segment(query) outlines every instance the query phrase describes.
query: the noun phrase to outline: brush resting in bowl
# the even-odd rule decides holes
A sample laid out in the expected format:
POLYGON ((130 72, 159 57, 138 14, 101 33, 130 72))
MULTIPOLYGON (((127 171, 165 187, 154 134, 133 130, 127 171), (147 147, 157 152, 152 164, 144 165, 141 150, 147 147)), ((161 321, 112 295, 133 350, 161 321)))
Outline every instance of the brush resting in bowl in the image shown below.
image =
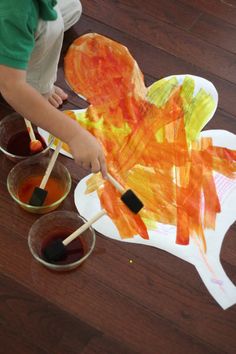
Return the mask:
MULTIPOLYGON (((19 185, 18 190, 18 196, 21 202, 28 204, 28 203, 35 188, 35 187, 39 186, 43 177, 42 175, 39 175, 35 176, 30 176, 28 177, 19 185)), ((52 177, 50 177, 47 183, 47 187, 48 193, 44 203, 44 205, 50 205, 58 200, 63 196, 65 188, 64 186, 59 179, 52 177)))
MULTIPOLYGON (((23 131, 21 131, 12 136, 9 140, 7 146, 6 150, 10 153, 14 155, 21 156, 30 156, 39 152, 39 150, 37 149, 32 149, 31 146, 31 141, 27 130, 23 131)), ((41 142, 42 145, 42 149, 46 149, 47 145, 44 140, 40 135, 39 133, 35 132, 35 136, 37 140, 41 142)))
POLYGON ((51 235, 47 235, 47 237, 42 245, 41 251, 43 259, 44 259, 48 262, 55 264, 67 264, 75 262, 84 257, 85 253, 85 251, 84 246, 82 241, 79 237, 77 238, 67 246, 66 252, 65 252, 63 257, 60 257, 60 259, 56 261, 49 260, 45 251, 49 246, 55 242, 59 241, 61 242, 65 239, 71 234, 68 230, 61 230, 57 232, 53 232, 51 235))

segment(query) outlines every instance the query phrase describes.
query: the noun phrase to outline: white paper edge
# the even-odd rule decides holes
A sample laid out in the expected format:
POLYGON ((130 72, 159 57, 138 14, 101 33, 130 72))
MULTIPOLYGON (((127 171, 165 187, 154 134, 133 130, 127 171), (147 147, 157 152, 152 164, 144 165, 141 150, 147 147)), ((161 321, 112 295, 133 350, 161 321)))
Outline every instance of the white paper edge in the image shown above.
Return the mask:
MULTIPOLYGON (((234 191, 222 206, 222 211, 217 217, 216 229, 213 233, 218 241, 216 247, 216 241, 213 246, 219 253, 215 252, 214 257, 207 255, 209 264, 214 268, 216 276, 219 282, 223 282, 224 288, 218 284, 213 284, 211 274, 206 271, 206 266, 196 247, 192 242, 187 246, 175 245, 173 250, 173 242, 175 242, 175 228, 173 227, 164 226, 164 231, 169 233, 162 241, 158 235, 158 242, 151 240, 144 240, 138 235, 131 239, 126 239, 125 242, 143 244, 156 247, 178 256, 178 257, 191 263, 195 266, 200 276, 208 290, 224 310, 236 303, 236 287, 227 276, 222 267, 219 256, 223 240, 228 228, 232 225, 235 220, 235 212, 232 214, 232 205, 236 204, 233 202, 236 198, 236 194, 234 191)), ((90 177, 88 176, 79 182, 74 193, 74 198, 76 206, 81 215, 88 219, 93 215, 100 210, 100 203, 98 198, 94 198, 94 194, 87 195, 87 199, 88 203, 83 206, 79 201, 84 192, 86 180, 90 177)), ((195 82, 195 94, 202 87, 211 94, 215 101, 215 109, 212 113, 209 119, 214 115, 218 102, 218 94, 213 84, 209 81, 203 78, 189 74, 182 75, 172 75, 165 78, 176 77, 181 84, 186 76, 192 77, 195 82)), ((109 217, 105 216, 93 225, 94 229, 108 237, 121 241, 117 229, 109 217), (113 236, 106 235, 108 226, 112 230, 113 236)), ((221 130, 209 130, 201 132, 201 136, 212 136, 214 146, 225 146, 225 134, 228 134, 228 138, 236 140, 234 134, 221 130)), ((49 133, 39 128, 39 133, 47 140, 49 133)), ((213 236, 211 232, 206 231, 206 235, 207 243, 209 243, 208 238, 213 236)), ((61 153, 66 156, 72 158, 72 155, 62 149, 61 153)), ((74 110, 74 112, 83 112, 87 109, 81 109, 79 110, 74 110)), ((153 232, 149 234, 154 237, 155 233, 153 232)), ((235 147, 230 147, 234 149, 235 147)))
MULTIPOLYGON (((236 186, 236 181, 234 191, 231 190, 223 200, 221 205, 222 209, 221 213, 217 215, 216 222, 216 227, 214 231, 210 230, 204 230, 209 251, 206 253, 207 266, 197 246, 192 240, 188 246, 183 246, 175 244, 175 226, 161 225, 162 235, 158 229, 157 232, 149 231, 150 240, 144 240, 138 235, 130 239, 121 240, 117 229, 110 218, 106 215, 92 225, 94 229, 105 236, 119 241, 139 244, 153 246, 168 252, 194 265, 208 290, 221 307, 225 309, 236 303, 236 287, 227 276, 220 262, 220 253, 223 240, 227 231, 236 219, 236 186), (213 274, 207 267, 214 269, 213 274)), ((76 207, 79 212, 85 219, 89 219, 99 211, 101 210, 100 202, 96 192, 85 195, 86 182, 91 175, 82 179, 78 184, 74 193, 74 199, 76 207)), ((200 133, 201 136, 212 137, 214 146, 221 146, 236 149, 236 142, 235 135, 227 131, 221 130, 210 130, 200 133)))

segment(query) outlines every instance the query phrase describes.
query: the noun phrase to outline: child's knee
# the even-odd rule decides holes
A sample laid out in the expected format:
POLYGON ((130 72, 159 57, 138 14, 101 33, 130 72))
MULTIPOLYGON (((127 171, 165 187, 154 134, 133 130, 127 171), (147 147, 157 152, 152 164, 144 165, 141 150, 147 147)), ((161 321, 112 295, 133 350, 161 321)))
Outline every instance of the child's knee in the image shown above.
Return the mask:
POLYGON ((73 1, 74 3, 75 15, 76 21, 74 22, 77 22, 81 16, 82 12, 82 6, 80 0, 75 0, 73 1))
MULTIPOLYGON (((62 9, 62 16, 64 20, 64 22, 65 30, 69 29, 72 26, 80 19, 82 12, 82 6, 80 0, 69 0, 67 3, 66 10, 62 9)), ((60 3, 59 4, 60 6, 60 3)))

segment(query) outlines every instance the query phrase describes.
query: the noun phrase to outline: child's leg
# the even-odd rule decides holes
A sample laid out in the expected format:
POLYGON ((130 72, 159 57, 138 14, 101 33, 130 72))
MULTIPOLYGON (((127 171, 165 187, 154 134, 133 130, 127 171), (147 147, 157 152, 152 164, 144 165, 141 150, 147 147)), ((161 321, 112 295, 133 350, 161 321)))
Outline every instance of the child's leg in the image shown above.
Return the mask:
POLYGON ((76 23, 79 19, 81 15, 82 11, 82 6, 80 1, 78 0, 58 0, 58 3, 61 13, 64 23, 64 31, 66 31, 76 23))
POLYGON ((67 96, 64 91, 54 86, 57 76, 57 69, 60 56, 65 27, 67 29, 75 23, 79 18, 81 14, 81 6, 80 1, 70 0, 59 0, 58 5, 54 8, 57 10, 58 16, 57 20, 53 21, 47 21, 39 20, 37 31, 35 37, 35 47, 32 54, 27 71, 27 81, 42 94, 56 107, 61 104, 63 100, 67 98, 67 96))

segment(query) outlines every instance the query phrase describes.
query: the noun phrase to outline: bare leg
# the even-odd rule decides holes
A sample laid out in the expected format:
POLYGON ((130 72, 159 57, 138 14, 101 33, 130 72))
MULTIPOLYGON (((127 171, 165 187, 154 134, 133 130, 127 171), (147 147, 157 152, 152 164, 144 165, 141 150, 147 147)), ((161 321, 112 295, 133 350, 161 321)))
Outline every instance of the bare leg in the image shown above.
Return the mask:
POLYGON ((57 86, 54 85, 54 86, 51 92, 42 95, 53 105, 53 106, 57 108, 62 104, 64 100, 66 100, 68 96, 62 89, 57 86))
POLYGON ((58 0, 58 5, 54 6, 58 16, 56 20, 52 21, 45 21, 41 19, 39 21, 37 30, 35 34, 35 47, 32 53, 27 71, 27 82, 45 97, 46 97, 51 104, 56 107, 59 107, 67 97, 67 94, 61 89, 54 85, 57 79, 57 70, 64 36, 64 32, 79 20, 82 10, 81 4, 79 0, 58 0))

